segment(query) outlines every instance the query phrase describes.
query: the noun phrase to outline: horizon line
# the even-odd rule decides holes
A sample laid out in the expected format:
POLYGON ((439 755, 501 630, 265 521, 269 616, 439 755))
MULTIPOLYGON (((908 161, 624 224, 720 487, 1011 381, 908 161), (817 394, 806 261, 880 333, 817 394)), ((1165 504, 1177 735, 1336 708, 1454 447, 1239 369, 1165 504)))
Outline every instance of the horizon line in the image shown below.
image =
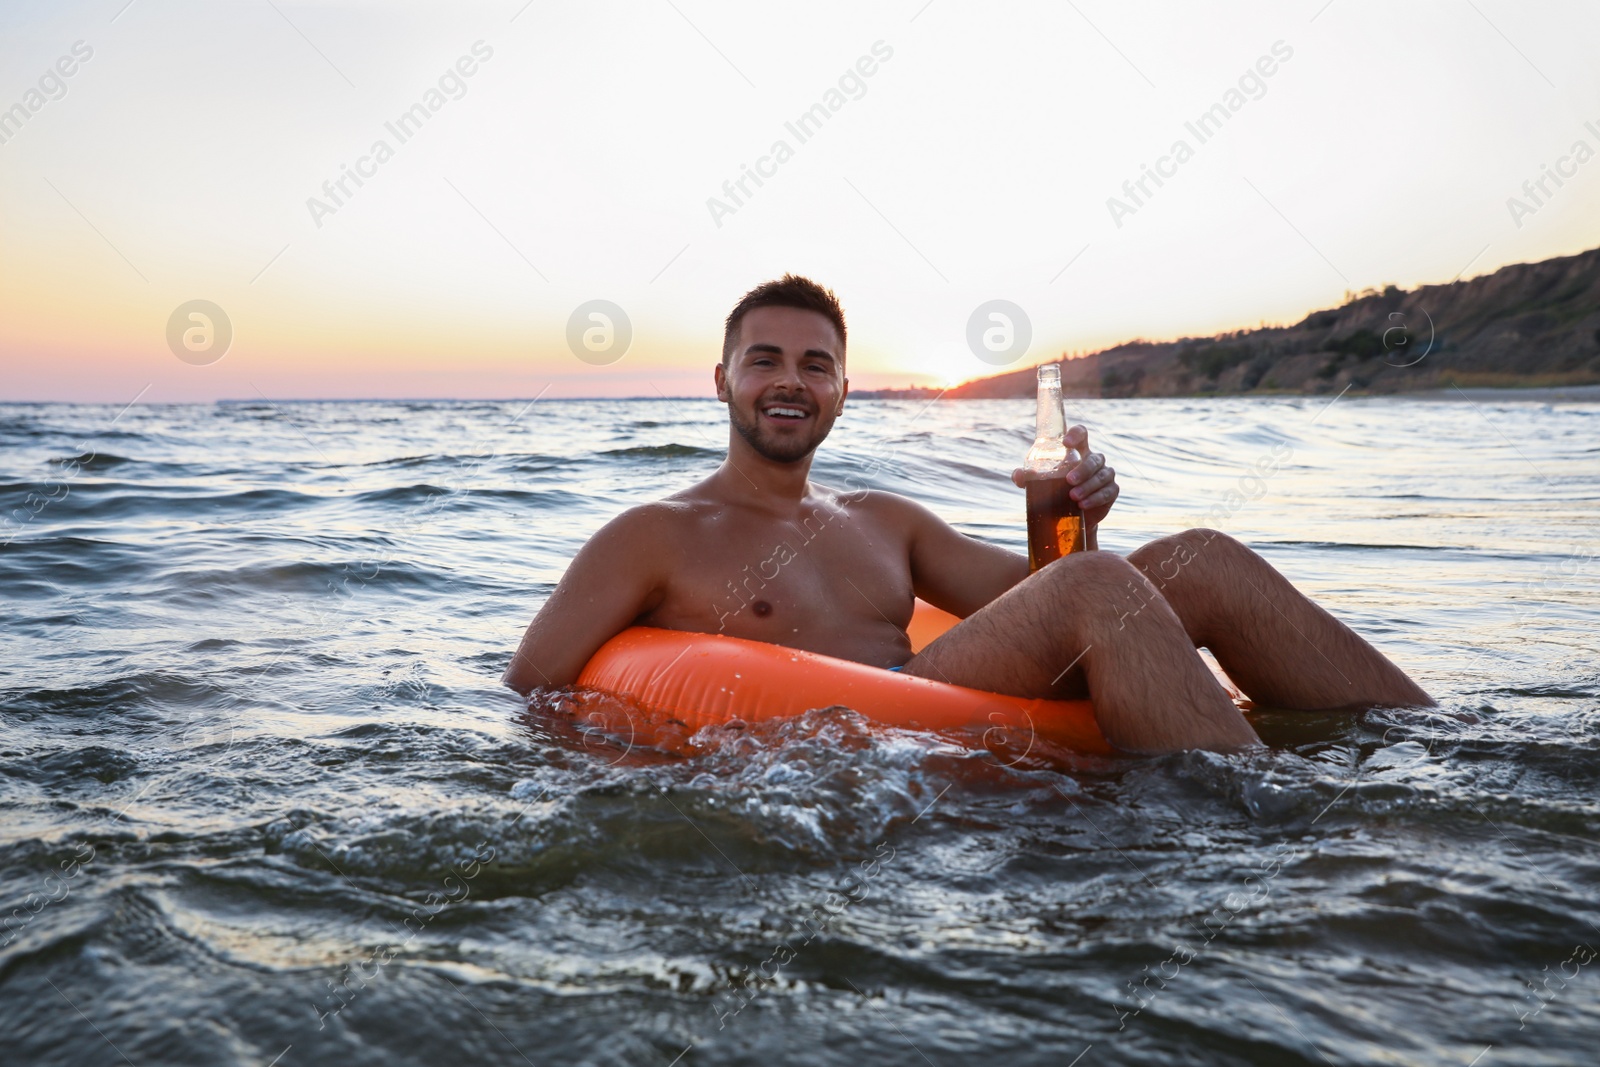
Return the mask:
MULTIPOLYGON (((720 401, 713 395, 672 395, 654 394, 633 396, 513 397, 497 398, 445 397, 410 397, 392 398, 370 397, 287 397, 219 398, 211 400, 165 401, 144 401, 140 406, 176 406, 290 403, 507 403, 530 402, 617 401, 672 401, 695 400, 720 401)), ((86 406, 115 404, 120 402, 114 401, 0 399, 0 404, 34 405, 65 404, 86 406)), ((859 393, 890 392, 904 392, 904 388, 889 387, 882 389, 860 390, 859 393)), ((860 399, 895 399, 866 396, 860 399)), ((1006 398, 981 398, 986 399, 1010 399, 1006 398)))

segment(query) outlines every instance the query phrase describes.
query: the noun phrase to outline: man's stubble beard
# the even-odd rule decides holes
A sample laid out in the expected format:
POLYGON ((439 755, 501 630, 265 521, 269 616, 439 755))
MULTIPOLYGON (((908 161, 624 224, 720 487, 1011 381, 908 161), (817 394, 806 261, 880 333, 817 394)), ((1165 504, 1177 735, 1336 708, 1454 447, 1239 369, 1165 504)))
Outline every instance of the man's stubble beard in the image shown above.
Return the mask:
POLYGON ((820 411, 816 416, 819 428, 811 440, 797 443, 787 448, 780 448, 761 439, 761 429, 758 425, 744 422, 735 404, 730 402, 728 406, 731 425, 756 453, 771 462, 790 463, 798 462, 811 454, 825 439, 831 430, 831 424, 823 427, 820 411))

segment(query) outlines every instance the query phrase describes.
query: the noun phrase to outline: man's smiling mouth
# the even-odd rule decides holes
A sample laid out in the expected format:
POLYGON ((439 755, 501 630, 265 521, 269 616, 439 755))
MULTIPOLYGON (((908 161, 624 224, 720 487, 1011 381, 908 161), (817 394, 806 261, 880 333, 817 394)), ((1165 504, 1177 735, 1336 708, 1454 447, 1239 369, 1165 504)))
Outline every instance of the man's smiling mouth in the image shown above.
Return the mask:
POLYGON ((800 421, 809 417, 809 413, 801 407, 777 404, 764 407, 762 411, 768 417, 778 421, 800 421))

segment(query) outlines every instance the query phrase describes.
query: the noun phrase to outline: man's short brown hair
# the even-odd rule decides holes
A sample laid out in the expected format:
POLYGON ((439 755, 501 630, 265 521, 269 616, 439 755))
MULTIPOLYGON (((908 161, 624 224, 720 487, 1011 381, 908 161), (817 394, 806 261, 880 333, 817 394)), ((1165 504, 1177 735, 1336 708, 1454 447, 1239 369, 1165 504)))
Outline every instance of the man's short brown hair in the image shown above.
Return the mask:
POLYGON ((782 279, 763 283, 745 294, 727 317, 722 360, 725 365, 737 346, 743 317, 753 309, 772 306, 787 307, 816 312, 826 317, 836 329, 840 344, 839 359, 843 365, 846 336, 846 326, 842 308, 833 292, 802 276, 786 274, 782 279))

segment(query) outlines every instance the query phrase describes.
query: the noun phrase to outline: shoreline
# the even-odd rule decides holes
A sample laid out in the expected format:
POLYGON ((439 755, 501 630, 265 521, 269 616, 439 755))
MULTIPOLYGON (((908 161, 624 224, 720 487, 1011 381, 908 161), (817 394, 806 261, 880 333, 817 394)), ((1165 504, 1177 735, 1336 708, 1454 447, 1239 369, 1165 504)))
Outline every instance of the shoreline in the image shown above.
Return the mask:
MULTIPOLYGON (((1499 401, 1518 400, 1537 402, 1600 402, 1600 383, 1568 386, 1490 387, 1451 387, 1402 392, 1332 394, 1328 393, 1263 392, 1241 393, 1196 393, 1165 396, 1106 397, 1063 394, 1066 400, 1182 400, 1249 399, 1278 400, 1300 398, 1311 400, 1330 399, 1335 395, 1344 395, 1351 400, 1499 401)), ((938 396, 911 395, 881 396, 879 391, 861 391, 867 395, 851 394, 859 400, 907 400, 927 402, 942 399, 938 396)), ((951 401, 1007 399, 1030 402, 1033 397, 977 397, 952 396, 942 398, 951 401)))
POLYGON ((1412 399, 1437 400, 1512 400, 1553 401, 1600 401, 1600 384, 1588 385, 1517 387, 1459 387, 1395 394, 1390 395, 1412 399))

